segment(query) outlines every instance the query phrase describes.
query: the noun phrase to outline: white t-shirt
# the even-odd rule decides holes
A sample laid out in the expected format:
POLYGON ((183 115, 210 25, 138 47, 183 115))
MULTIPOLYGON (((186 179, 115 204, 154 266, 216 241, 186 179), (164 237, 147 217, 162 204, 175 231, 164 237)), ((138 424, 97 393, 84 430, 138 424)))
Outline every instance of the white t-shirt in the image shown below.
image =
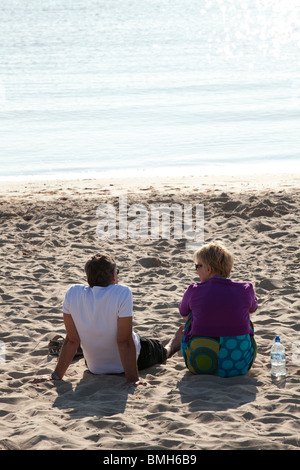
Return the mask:
MULTIPOLYGON (((118 317, 131 317, 133 308, 132 295, 130 288, 121 284, 112 284, 106 287, 95 286, 92 288, 88 286, 76 284, 70 287, 67 292, 63 304, 63 313, 71 315, 77 329, 79 335, 84 356, 88 367, 93 374, 120 373, 124 372, 119 353, 117 342, 118 317)), ((138 356, 140 349, 140 341, 138 335, 133 332, 133 339, 136 346, 138 356)))

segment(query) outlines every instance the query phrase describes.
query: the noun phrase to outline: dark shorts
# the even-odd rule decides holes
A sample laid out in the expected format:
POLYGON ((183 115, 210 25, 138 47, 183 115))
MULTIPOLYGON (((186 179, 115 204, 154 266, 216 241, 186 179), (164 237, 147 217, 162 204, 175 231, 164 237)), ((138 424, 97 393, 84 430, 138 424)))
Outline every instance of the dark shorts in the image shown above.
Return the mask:
POLYGON ((160 364, 165 362, 167 358, 167 351, 160 342, 161 341, 153 339, 149 339, 142 337, 140 337, 141 348, 137 363, 138 367, 138 370, 146 369, 156 364, 160 364))

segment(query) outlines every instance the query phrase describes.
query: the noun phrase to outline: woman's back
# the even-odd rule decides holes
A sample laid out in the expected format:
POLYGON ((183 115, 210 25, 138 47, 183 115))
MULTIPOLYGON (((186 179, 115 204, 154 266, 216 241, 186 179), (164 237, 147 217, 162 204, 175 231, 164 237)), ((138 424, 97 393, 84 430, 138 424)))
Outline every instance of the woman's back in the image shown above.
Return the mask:
POLYGON ((253 287, 251 283, 233 281, 229 279, 220 278, 216 276, 209 279, 205 282, 191 284, 185 292, 179 307, 180 313, 184 318, 191 313, 193 316, 190 335, 214 336, 233 336, 253 333, 250 326, 249 313, 254 312, 257 308, 257 301, 253 287))

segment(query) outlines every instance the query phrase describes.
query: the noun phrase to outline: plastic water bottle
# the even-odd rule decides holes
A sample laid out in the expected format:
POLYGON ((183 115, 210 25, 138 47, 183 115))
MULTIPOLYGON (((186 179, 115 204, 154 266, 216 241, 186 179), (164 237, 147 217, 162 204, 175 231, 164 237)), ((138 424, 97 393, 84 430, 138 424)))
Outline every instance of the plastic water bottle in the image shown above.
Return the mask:
POLYGON ((272 376, 278 377, 281 376, 285 376, 286 374, 286 365, 285 350, 284 346, 280 343, 280 337, 276 335, 275 342, 271 349, 271 372, 272 376))

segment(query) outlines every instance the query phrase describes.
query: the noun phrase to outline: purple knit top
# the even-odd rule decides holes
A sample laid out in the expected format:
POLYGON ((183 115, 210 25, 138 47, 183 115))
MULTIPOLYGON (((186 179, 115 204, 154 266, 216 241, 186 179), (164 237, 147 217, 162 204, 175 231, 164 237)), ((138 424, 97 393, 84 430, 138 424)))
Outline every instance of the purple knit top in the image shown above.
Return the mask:
POLYGON ((254 289, 252 284, 247 282, 239 282, 228 279, 218 277, 214 277, 202 283, 192 283, 185 292, 179 306, 179 311, 182 316, 185 317, 192 313, 193 315, 191 328, 187 335, 208 336, 218 337, 221 336, 237 336, 247 334, 254 335, 250 325, 249 313, 253 313, 257 308, 257 300, 254 289))

